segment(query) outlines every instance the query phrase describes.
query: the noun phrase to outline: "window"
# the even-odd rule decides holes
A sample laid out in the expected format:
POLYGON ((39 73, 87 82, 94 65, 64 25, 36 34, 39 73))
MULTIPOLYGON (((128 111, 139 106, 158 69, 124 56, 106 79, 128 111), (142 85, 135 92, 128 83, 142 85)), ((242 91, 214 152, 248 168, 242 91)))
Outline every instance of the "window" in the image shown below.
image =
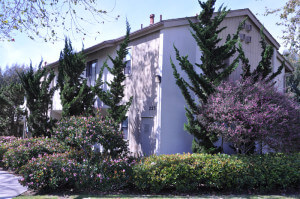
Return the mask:
POLYGON ((86 71, 86 75, 87 81, 89 86, 94 86, 96 81, 96 72, 97 64, 97 60, 93 60, 95 61, 91 61, 87 63, 86 71))
POLYGON ((128 139, 128 117, 126 117, 126 119, 122 122, 121 127, 121 129, 123 132, 124 139, 128 139))
POLYGON ((130 75, 131 73, 132 57, 132 48, 127 48, 128 52, 125 58, 126 63, 127 61, 126 66, 124 70, 124 74, 126 75, 130 75))

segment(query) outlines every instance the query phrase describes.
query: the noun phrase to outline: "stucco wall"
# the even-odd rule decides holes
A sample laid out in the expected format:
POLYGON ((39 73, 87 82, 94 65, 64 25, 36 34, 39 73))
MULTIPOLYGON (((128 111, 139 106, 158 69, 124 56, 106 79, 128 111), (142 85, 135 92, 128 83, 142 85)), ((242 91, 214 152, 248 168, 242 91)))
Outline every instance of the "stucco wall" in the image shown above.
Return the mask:
POLYGON ((156 32, 130 42, 129 46, 132 50, 132 73, 128 75, 125 83, 126 87, 125 92, 125 100, 128 100, 132 95, 133 101, 128 114, 129 122, 129 145, 132 152, 142 155, 146 153, 157 153, 158 147, 158 138, 160 131, 160 127, 157 119, 158 105, 158 89, 159 83, 155 83, 155 75, 157 74, 159 53, 159 32, 156 32), (147 118, 153 120, 153 127, 150 135, 143 135, 141 122, 143 118, 147 118), (149 141, 148 151, 145 150, 140 143, 146 140, 149 141))
MULTIPOLYGON (((155 76, 157 73, 158 65, 159 43, 159 32, 157 32, 131 41, 128 46, 132 51, 132 57, 131 74, 126 76, 125 87, 125 94, 124 101, 128 101, 131 96, 134 98, 128 113, 128 131, 129 147, 131 152, 137 154, 141 155, 145 153, 141 145, 141 141, 143 138, 141 131, 141 124, 142 118, 152 118, 154 123, 151 135, 147 138, 151 143, 151 153, 157 153, 158 143, 156 139, 158 135, 160 127, 158 127, 157 114, 157 103, 158 83, 155 83, 155 76), (150 107, 155 107, 154 110, 150 110, 150 107)), ((108 58, 109 54, 113 59, 116 55, 116 50, 120 47, 116 46, 98 51, 88 56, 87 62, 89 61, 98 60, 96 71, 98 74, 104 62, 107 61, 108 66, 112 68, 112 63, 108 58)), ((103 81, 111 81, 113 77, 106 69, 102 77, 103 81)), ((103 108, 107 108, 101 103, 98 105, 103 108)), ((104 85, 104 89, 108 89, 107 85, 104 85)))
MULTIPOLYGON (((177 47, 182 55, 188 55, 191 63, 195 63, 196 53, 196 44, 194 40, 189 31, 188 26, 181 26, 179 27, 175 27, 167 28, 161 31, 163 35, 163 51, 162 80, 161 85, 162 91, 161 102, 162 100, 161 109, 161 133, 161 144, 159 154, 170 154, 187 152, 191 152, 192 136, 185 131, 183 126, 186 121, 185 111, 185 107, 186 103, 180 90, 176 84, 175 79, 173 75, 173 70, 170 63, 170 57, 179 69, 179 65, 176 59, 173 44, 177 47)), ((182 70, 177 70, 185 77, 187 76, 179 71, 182 70)))

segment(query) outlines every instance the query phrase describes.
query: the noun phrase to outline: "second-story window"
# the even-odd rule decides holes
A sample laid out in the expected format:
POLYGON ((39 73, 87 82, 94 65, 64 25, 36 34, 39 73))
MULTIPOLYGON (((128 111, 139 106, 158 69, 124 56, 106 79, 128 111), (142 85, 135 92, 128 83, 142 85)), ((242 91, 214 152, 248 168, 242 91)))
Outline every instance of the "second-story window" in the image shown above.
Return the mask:
POLYGON ((94 60, 87 63, 86 71, 86 75, 87 81, 89 86, 94 86, 96 81, 96 72, 97 64, 97 60, 94 60))
POLYGON ((132 48, 128 48, 127 51, 128 49, 128 54, 126 56, 125 61, 127 61, 126 68, 125 66, 124 73, 126 75, 130 75, 131 73, 132 58, 132 48))

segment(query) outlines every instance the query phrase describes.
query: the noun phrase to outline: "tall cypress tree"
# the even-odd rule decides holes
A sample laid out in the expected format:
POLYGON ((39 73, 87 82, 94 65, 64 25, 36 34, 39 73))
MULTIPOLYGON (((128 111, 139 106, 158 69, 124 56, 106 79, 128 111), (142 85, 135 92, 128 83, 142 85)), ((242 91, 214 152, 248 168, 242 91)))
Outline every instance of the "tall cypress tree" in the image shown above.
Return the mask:
POLYGON ((55 121, 48 115, 48 111, 51 110, 52 102, 52 98, 57 87, 50 87, 50 83, 51 84, 55 76, 53 70, 49 70, 46 68, 42 68, 42 60, 39 65, 38 69, 35 73, 31 63, 30 68, 27 72, 18 73, 21 80, 22 85, 25 90, 25 97, 27 101, 27 107, 29 111, 29 115, 26 116, 27 120, 28 129, 32 136, 51 136, 51 128, 55 125, 55 121))
POLYGON ((60 88, 60 95, 62 106, 62 117, 74 116, 81 115, 86 114, 84 115, 92 114, 93 110, 94 99, 94 95, 91 88, 87 84, 87 80, 81 76, 86 67, 85 58, 82 52, 78 53, 75 53, 71 45, 71 41, 66 38, 65 41, 65 46, 63 50, 60 55, 59 64, 58 84, 60 88))
POLYGON ((248 59, 245 55, 241 44, 239 44, 238 51, 240 55, 240 59, 242 64, 242 69, 243 71, 241 75, 242 79, 247 79, 245 78, 252 77, 253 79, 253 83, 257 82, 259 79, 264 80, 267 82, 271 81, 282 72, 282 70, 284 67, 284 61, 274 74, 272 71, 273 67, 271 62, 274 52, 274 47, 270 45, 268 45, 265 39, 265 35, 263 33, 263 29, 261 29, 260 33, 261 37, 261 41, 260 42, 262 50, 261 55, 261 59, 257 67, 251 72, 251 66, 248 59))
POLYGON ((294 94, 294 98, 299 104, 300 102, 300 59, 299 61, 300 56, 296 54, 292 54, 288 56, 290 63, 294 66, 295 70, 292 75, 288 78, 287 85, 289 87, 288 91, 292 92, 293 96, 294 94))
POLYGON ((94 89, 94 91, 98 96, 103 103, 109 107, 107 111, 109 115, 116 123, 120 123, 125 120, 127 112, 132 102, 132 97, 126 102, 121 102, 124 97, 124 91, 125 87, 124 82, 126 78, 124 71, 126 67, 127 61, 126 63, 125 58, 128 53, 127 46, 128 48, 130 29, 128 22, 126 22, 127 28, 126 35, 124 41, 120 44, 120 48, 117 51, 117 55, 115 58, 109 57, 113 65, 112 67, 109 67, 106 62, 103 65, 100 72, 99 77, 96 82, 94 89), (106 82, 110 89, 106 90, 106 91, 101 88, 104 83, 101 78, 103 74, 104 68, 107 68, 109 72, 113 75, 113 80, 110 82, 106 82))
POLYGON ((22 125, 20 125, 20 122, 24 113, 24 112, 20 106, 24 104, 24 98, 25 92, 22 86, 22 84, 14 81, 0 88, 0 135, 13 135, 19 137, 22 135, 22 125))
POLYGON ((214 86, 218 85, 223 80, 227 78, 236 68, 238 66, 239 58, 234 59, 231 64, 227 65, 226 61, 236 53, 236 45, 238 41, 238 34, 242 27, 241 24, 233 36, 228 35, 223 45, 218 44, 222 39, 217 36, 227 27, 219 27, 229 11, 225 8, 220 7, 214 18, 213 16, 215 8, 214 7, 216 0, 209 0, 204 3, 199 1, 202 10, 197 18, 198 22, 197 23, 189 22, 192 29, 191 33, 200 49, 202 51, 201 60, 201 64, 195 64, 195 66, 188 61, 188 56, 180 56, 179 50, 175 47, 176 57, 182 70, 187 74, 189 80, 184 80, 178 72, 176 66, 171 59, 171 63, 176 83, 179 87, 186 101, 187 105, 186 110, 187 124, 184 125, 184 129, 194 136, 193 147, 193 152, 205 152, 212 153, 217 151, 216 147, 212 144, 218 139, 216 135, 207 132, 204 126, 196 118, 199 112, 199 103, 207 103, 207 97, 214 92, 214 86), (202 73, 197 73, 193 67, 197 67, 201 69, 202 73))
POLYGON ((21 125, 22 116, 25 114, 21 107, 24 103, 25 90, 23 88, 19 78, 18 73, 24 72, 28 69, 26 67, 18 65, 13 65, 9 68, 2 74, 0 69, 0 135, 13 135, 18 137, 22 136, 23 125, 21 125))

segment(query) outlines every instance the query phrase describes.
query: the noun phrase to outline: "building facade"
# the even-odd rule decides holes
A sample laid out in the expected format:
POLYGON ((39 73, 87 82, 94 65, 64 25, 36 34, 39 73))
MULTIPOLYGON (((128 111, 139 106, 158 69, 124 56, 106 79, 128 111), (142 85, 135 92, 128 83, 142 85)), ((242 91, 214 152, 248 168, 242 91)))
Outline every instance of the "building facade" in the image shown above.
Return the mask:
MULTIPOLYGON (((125 72, 126 76, 125 98, 126 102, 133 95, 133 102, 127 114, 127 120, 121 125, 129 142, 129 147, 131 152, 141 155, 160 154, 170 154, 187 152, 191 152, 192 136, 182 129, 186 121, 185 110, 186 103, 180 90, 176 84, 173 75, 173 70, 170 63, 170 57, 178 67, 178 63, 175 57, 174 44, 179 50, 182 55, 188 55, 191 63, 200 63, 201 52, 190 32, 189 24, 187 19, 196 22, 196 17, 164 20, 154 23, 154 16, 151 15, 150 25, 130 34, 130 42, 128 48, 128 54, 126 58, 128 62, 125 72)), ((246 56, 249 60, 251 65, 256 67, 261 59, 260 32, 262 25, 249 9, 238 10, 230 11, 221 25, 228 27, 218 36, 225 39, 228 34, 234 34, 242 20, 247 17, 245 26, 240 33, 240 39, 246 56)), ((102 65, 107 59, 109 55, 114 57, 119 44, 123 41, 124 37, 113 40, 105 41, 101 43, 84 50, 87 58, 87 69, 83 75, 87 78, 89 85, 94 85, 102 65)), ((266 29, 263 29, 267 42, 274 47, 274 55, 272 59, 274 73, 284 60, 283 56, 278 52, 279 44, 266 29)), ((284 91, 285 76, 293 70, 292 66, 288 62, 282 72, 276 79, 276 85, 280 91, 284 91)), ((53 100, 53 107, 51 111, 51 116, 60 119, 62 108, 60 102, 59 91, 56 91, 53 100)), ((242 69, 241 64, 230 76, 231 81, 239 79, 242 69)), ((102 79, 106 81, 112 80, 112 75, 105 69, 102 79)), ((105 109, 105 106, 98 98, 95 103, 95 107, 105 109)), ((54 68, 57 74, 58 62, 48 65, 54 68)), ((111 66, 112 64, 109 60, 107 65, 111 66)), ((233 56, 229 61, 234 60, 233 56)), ((182 77, 187 77, 183 73, 182 77)), ((230 153, 230 148, 226 149, 230 153)))

